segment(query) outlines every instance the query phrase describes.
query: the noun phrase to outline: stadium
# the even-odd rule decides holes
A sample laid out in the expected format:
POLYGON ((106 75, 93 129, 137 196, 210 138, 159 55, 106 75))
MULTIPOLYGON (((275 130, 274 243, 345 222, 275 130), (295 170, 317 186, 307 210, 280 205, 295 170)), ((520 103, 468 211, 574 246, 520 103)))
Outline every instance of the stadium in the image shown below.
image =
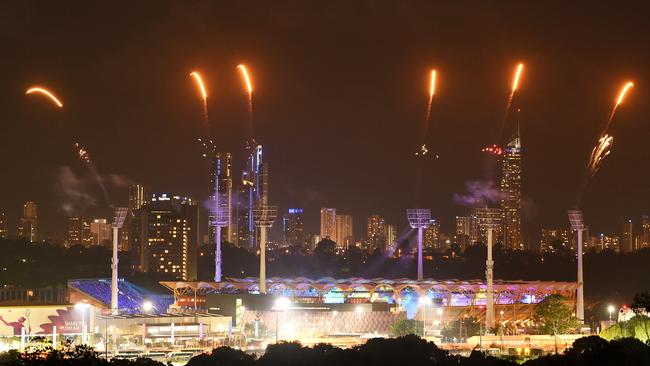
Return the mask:
MULTIPOLYGON (((287 318, 282 324, 291 323, 292 331, 288 333, 297 337, 315 337, 336 333, 347 333, 362 334, 367 333, 386 334, 391 323, 398 319, 413 318, 425 321, 425 327, 433 334, 438 334, 443 326, 457 319, 471 317, 484 320, 487 300, 485 281, 476 280, 470 281, 453 280, 439 281, 428 279, 419 281, 410 279, 358 278, 337 279, 331 278, 311 279, 302 277, 294 278, 267 278, 267 294, 260 296, 258 279, 253 277, 241 278, 229 278, 222 282, 160 282, 172 291, 174 299, 172 308, 217 311, 222 315, 232 317, 234 327, 245 327, 250 323, 264 323, 266 327, 275 330, 279 310, 274 301, 278 298, 287 298, 291 305, 281 311, 286 318, 293 313, 293 318, 287 318)), ((495 312, 499 323, 516 327, 529 325, 535 305, 551 294, 563 295, 574 307, 577 283, 571 282, 524 281, 494 281, 495 312)))

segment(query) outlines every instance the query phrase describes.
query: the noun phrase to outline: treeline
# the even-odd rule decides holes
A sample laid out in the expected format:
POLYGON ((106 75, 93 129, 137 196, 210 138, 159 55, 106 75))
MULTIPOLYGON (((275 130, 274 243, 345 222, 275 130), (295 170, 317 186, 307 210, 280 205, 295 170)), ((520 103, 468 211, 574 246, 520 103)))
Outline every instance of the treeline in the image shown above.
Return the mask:
MULTIPOLYGON (((240 350, 224 347, 214 349, 211 353, 198 355, 190 360, 186 366, 393 366, 398 365, 421 366, 514 366, 522 363, 527 366, 645 366, 650 365, 650 346, 632 338, 627 338, 608 341, 596 336, 585 337, 575 341, 572 347, 562 354, 552 354, 533 359, 525 360, 516 356, 503 356, 498 358, 477 350, 473 351, 468 357, 453 355, 432 343, 413 335, 387 339, 377 338, 368 340, 365 344, 346 349, 339 348, 328 344, 319 344, 312 347, 305 347, 296 342, 285 342, 269 345, 263 355, 258 358, 240 350)), ((78 346, 75 350, 65 351, 42 349, 24 353, 13 351, 0 353, 0 365, 15 366, 163 366, 162 363, 144 358, 133 361, 116 359, 108 360, 101 358, 91 349, 78 346)))

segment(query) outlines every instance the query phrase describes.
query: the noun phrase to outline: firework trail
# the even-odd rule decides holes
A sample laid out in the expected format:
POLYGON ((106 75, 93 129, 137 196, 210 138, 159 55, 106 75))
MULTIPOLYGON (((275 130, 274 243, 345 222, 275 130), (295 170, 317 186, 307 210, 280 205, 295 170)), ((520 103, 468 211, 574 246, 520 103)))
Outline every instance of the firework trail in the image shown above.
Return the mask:
POLYGON ((594 178, 601 166, 603 161, 611 152, 613 141, 613 136, 608 135, 608 131, 618 108, 623 102, 627 93, 635 85, 631 82, 627 82, 620 91, 610 114, 605 128, 603 132, 600 136, 595 146, 592 150, 587 166, 587 171, 584 179, 577 196, 577 205, 579 206, 582 198, 583 192, 590 180, 594 178))
POLYGON ((252 132, 253 116, 253 88, 250 76, 246 66, 242 64, 237 66, 237 70, 241 73, 242 79, 248 95, 248 110, 249 128, 252 132))
POLYGON ((44 88, 36 86, 29 88, 25 93, 26 95, 35 94, 35 93, 44 95, 48 98, 56 105, 61 109, 63 107, 63 103, 51 92, 44 88))
POLYGON ((200 75, 197 71, 193 71, 188 75, 194 79, 200 92, 203 104, 203 116, 204 124, 206 128, 209 126, 208 109, 207 99, 208 97, 206 88, 204 83, 200 75))
MULTIPOLYGON (((421 146, 415 151, 415 156, 424 157, 429 153, 429 149, 426 143, 428 132, 429 126, 429 122, 431 115, 432 104, 434 96, 436 93, 436 76, 437 74, 435 69, 432 69, 430 74, 429 91, 429 97, 424 122, 423 132, 422 136, 423 142, 421 146)), ((439 156, 435 153, 436 160, 439 156)))
POLYGON ((619 93, 618 97, 613 107, 611 112, 603 134, 607 133, 608 130, 613 120, 615 114, 618 108, 622 103, 629 89, 633 87, 635 85, 631 82, 627 82, 623 87, 619 93))
POLYGON ((516 91, 517 91, 523 70, 524 66, 523 63, 519 63, 516 68, 514 76, 510 94, 507 102, 502 123, 502 129, 504 128, 511 108, 513 99, 516 91))
POLYGON ((435 94, 436 88, 436 71, 434 68, 431 72, 429 91, 429 97, 426 115, 425 120, 425 133, 427 128, 431 113, 432 104, 433 98, 435 94))
POLYGON ((86 165, 98 184, 102 191, 105 200, 107 204, 111 207, 113 206, 110 199, 108 192, 100 176, 97 171, 87 150, 77 142, 73 146, 77 153, 80 160, 86 165))

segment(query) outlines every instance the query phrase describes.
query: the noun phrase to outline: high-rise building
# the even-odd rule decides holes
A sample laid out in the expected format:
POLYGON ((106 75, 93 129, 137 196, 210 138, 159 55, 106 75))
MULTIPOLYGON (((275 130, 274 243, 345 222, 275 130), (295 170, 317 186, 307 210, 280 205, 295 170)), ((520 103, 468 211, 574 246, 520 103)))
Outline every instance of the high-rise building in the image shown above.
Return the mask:
POLYGON ((284 240, 286 245, 293 246, 298 246, 302 247, 305 246, 305 241, 303 227, 303 209, 297 208, 290 208, 284 216, 283 219, 283 226, 284 240))
POLYGON ((339 215, 337 214, 335 218, 336 222, 336 233, 335 242, 337 243, 337 247, 342 248, 347 248, 351 245, 354 245, 353 228, 353 217, 350 215, 339 215))
POLYGON ((367 235, 369 248, 368 249, 372 251, 377 250, 377 249, 382 250, 386 247, 385 226, 385 222, 384 218, 379 215, 371 215, 367 220, 367 235))
POLYGON ((32 201, 27 201, 23 207, 23 214, 20 220, 20 224, 18 230, 18 237, 23 238, 31 242, 34 242, 38 240, 38 225, 37 204, 32 201))
POLYGON ((136 252, 139 247, 139 242, 133 243, 131 236, 133 232, 131 228, 137 209, 138 210, 144 206, 149 204, 151 196, 147 188, 139 184, 130 184, 128 192, 127 216, 123 228, 119 232, 120 237, 118 242, 119 250, 123 251, 136 252))
POLYGON ((0 215, 0 239, 9 237, 8 236, 8 232, 7 225, 6 216, 4 212, 1 212, 0 215))
POLYGON ((621 247, 620 248, 620 252, 627 253, 632 252, 635 248, 634 243, 633 224, 631 220, 628 220, 623 226, 622 236, 620 242, 621 247))
POLYGON ((264 180, 268 179, 268 169, 264 169, 262 146, 251 140, 245 144, 246 158, 242 173, 241 185, 238 191, 237 210, 237 245, 250 251, 256 250, 258 246, 258 233, 255 226, 253 212, 256 206, 261 205, 264 199, 263 194, 264 180), (263 174, 265 170, 267 174, 263 174))
POLYGON ((144 272, 149 271, 162 274, 166 274, 174 278, 185 280, 196 280, 196 270, 197 254, 199 238, 198 232, 199 212, 197 202, 189 198, 160 194, 153 196, 149 205, 144 206, 138 211, 141 215, 146 213, 146 246, 142 250, 144 262, 141 267, 144 272))
POLYGON ((320 213, 320 234, 321 240, 328 238, 331 240, 336 240, 336 208, 321 208, 320 213))
POLYGON ((384 227, 384 234, 386 246, 383 250, 386 253, 390 254, 394 253, 397 248, 397 237, 398 235, 396 226, 391 224, 386 224, 384 227))
POLYGON ((576 252, 577 242, 577 234, 567 228, 543 228, 541 231, 541 238, 539 247, 541 252, 556 252, 559 248, 554 247, 554 244, 560 244, 565 248, 570 250, 576 252))
POLYGON ((214 210, 218 209, 223 212, 227 212, 229 222, 221 231, 222 240, 235 243, 237 239, 234 222, 232 218, 233 209, 232 204, 232 157, 230 153, 224 152, 217 152, 212 156, 210 173, 209 196, 210 201, 208 205, 213 212, 208 215, 208 236, 211 243, 216 243, 216 230, 214 210), (218 191, 218 195, 214 193, 218 191))
POLYGON ((68 217, 68 227, 67 236, 65 242, 66 247, 77 245, 82 245, 87 246, 91 244, 90 227, 88 221, 79 216, 75 216, 73 217, 68 217))
POLYGON ((521 193, 522 155, 520 136, 518 131, 504 150, 502 158, 502 167, 501 190, 502 195, 501 202, 501 218, 503 226, 503 244, 505 248, 516 250, 520 250, 524 249, 521 238, 521 210, 522 206, 521 193))
POLYGON ((439 222, 435 219, 430 219, 429 226, 425 229, 424 234, 424 238, 423 247, 427 250, 434 250, 438 251, 442 249, 442 246, 440 240, 440 226, 439 222))
POLYGON ((460 247, 462 251, 463 250, 474 243, 477 239, 476 221, 473 216, 456 216, 456 230, 454 240, 460 247))
POLYGON ((108 247, 110 248, 112 244, 112 230, 111 223, 108 222, 107 219, 95 219, 90 223, 90 227, 91 245, 98 245, 108 247))
POLYGON ((474 207, 472 215, 475 221, 477 236, 476 242, 477 241, 487 245, 487 236, 488 228, 492 228, 494 241, 495 243, 501 241, 503 237, 503 230, 501 210, 497 208, 481 207, 474 207))
POLYGON ((650 216, 646 215, 642 215, 642 239, 641 248, 646 248, 650 247, 650 216))

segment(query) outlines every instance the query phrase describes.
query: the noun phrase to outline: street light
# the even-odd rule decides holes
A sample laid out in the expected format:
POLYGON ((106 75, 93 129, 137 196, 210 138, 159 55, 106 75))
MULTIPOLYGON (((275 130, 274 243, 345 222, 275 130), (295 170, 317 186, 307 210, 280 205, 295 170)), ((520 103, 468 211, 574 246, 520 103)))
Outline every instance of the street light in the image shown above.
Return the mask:
POLYGON ((609 305, 607 308, 607 310, 609 314, 609 320, 611 323, 612 319, 612 314, 615 310, 615 307, 613 305, 609 305))
POLYGON ((418 302, 423 308, 423 334, 422 332, 423 337, 426 337, 426 310, 427 304, 432 304, 432 299, 429 297, 425 295, 420 297, 418 302))
POLYGON ((79 303, 75 304, 75 309, 80 310, 82 315, 82 325, 81 336, 82 344, 86 344, 87 342, 86 331, 85 314, 85 310, 90 307, 90 305, 86 303, 79 303))
POLYGON ((279 319, 279 312, 288 310, 291 304, 291 300, 285 297, 280 297, 275 300, 275 304, 274 308, 276 312, 276 322, 275 341, 276 345, 278 342, 279 319))

